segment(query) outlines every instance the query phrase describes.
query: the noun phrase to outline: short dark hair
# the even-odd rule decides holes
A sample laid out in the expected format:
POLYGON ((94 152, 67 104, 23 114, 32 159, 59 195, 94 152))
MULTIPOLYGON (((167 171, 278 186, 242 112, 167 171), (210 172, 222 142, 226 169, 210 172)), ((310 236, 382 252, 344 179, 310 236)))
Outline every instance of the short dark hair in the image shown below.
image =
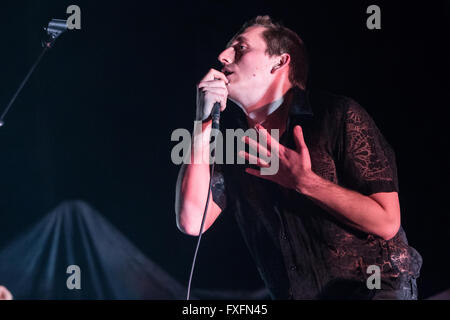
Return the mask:
POLYGON ((244 23, 240 30, 233 37, 230 41, 227 47, 242 33, 249 27, 254 26, 261 26, 267 28, 262 33, 267 45, 267 53, 269 56, 280 55, 287 52, 291 58, 289 76, 290 82, 295 86, 305 89, 307 80, 308 70, 308 59, 306 49, 303 41, 299 36, 299 35, 279 22, 274 22, 270 16, 265 15, 263 16, 258 16, 244 23))

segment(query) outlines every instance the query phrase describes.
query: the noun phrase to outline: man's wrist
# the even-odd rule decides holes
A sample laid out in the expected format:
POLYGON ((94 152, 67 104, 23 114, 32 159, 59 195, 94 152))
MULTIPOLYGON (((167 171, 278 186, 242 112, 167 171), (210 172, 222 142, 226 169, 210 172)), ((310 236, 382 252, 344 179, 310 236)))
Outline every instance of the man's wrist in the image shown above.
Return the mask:
POLYGON ((295 190, 300 193, 306 196, 310 197, 314 195, 314 192, 320 184, 322 179, 321 177, 316 174, 311 170, 310 170, 303 174, 302 174, 301 178, 296 184, 295 190))
POLYGON ((209 159, 210 145, 209 147, 210 141, 211 130, 212 124, 212 120, 207 120, 203 121, 197 120, 194 123, 194 128, 192 137, 193 137, 192 141, 191 150, 191 161, 196 164, 203 163, 208 160, 203 159, 209 159))

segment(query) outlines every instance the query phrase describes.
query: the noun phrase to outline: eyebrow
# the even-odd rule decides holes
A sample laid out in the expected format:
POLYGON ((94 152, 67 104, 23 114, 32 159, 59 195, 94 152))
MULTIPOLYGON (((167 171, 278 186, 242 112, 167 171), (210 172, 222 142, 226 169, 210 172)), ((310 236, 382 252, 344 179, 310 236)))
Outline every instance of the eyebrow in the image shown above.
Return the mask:
POLYGON ((241 42, 248 42, 248 40, 245 36, 241 35, 240 35, 234 40, 241 42))
POLYGON ((248 39, 246 37, 242 35, 238 35, 237 37, 233 38, 228 42, 226 48, 230 47, 232 43, 236 41, 240 42, 244 42, 249 43, 248 39))

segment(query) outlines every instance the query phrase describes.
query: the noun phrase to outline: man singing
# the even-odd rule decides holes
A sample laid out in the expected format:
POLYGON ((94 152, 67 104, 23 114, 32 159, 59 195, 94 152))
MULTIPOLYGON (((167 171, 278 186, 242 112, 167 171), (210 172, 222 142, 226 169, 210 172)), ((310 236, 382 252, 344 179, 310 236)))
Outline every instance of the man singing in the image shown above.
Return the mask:
MULTIPOLYGON (((259 16, 245 24, 231 40, 218 58, 223 65, 221 72, 211 69, 197 85, 197 120, 202 120, 202 130, 194 139, 191 151, 209 154, 209 140, 211 129, 211 111, 215 102, 220 102, 222 112, 221 129, 255 128, 263 139, 244 138, 250 148, 258 150, 258 157, 243 150, 238 155, 257 165, 224 164, 216 166, 208 211, 203 232, 207 230, 224 210, 233 213, 259 271, 273 299, 417 299, 416 279, 419 275, 422 259, 418 252, 409 246, 400 222, 397 175, 394 153, 367 112, 352 99, 321 92, 306 90, 308 67, 304 44, 296 33, 264 16, 259 16), (262 175, 260 169, 271 165, 267 160, 275 152, 278 158, 278 171, 274 174, 262 175), (279 140, 269 134, 274 128, 279 130, 279 140), (233 102, 225 111, 227 99, 233 102)), ((184 233, 198 236, 208 190, 210 173, 210 163, 194 163, 182 165, 178 179, 176 200, 177 225, 184 233)))

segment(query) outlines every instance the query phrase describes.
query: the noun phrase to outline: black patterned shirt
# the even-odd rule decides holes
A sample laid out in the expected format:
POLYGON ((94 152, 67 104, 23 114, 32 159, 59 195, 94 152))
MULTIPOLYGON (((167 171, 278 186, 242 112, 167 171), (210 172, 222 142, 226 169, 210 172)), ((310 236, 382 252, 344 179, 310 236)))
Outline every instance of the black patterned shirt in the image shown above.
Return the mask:
MULTIPOLYGON (((381 268, 381 290, 402 290, 419 276, 422 259, 417 251, 409 246, 402 227, 395 237, 389 240, 354 229, 341 222, 307 198, 294 190, 287 189, 273 182, 250 175, 243 170, 250 165, 225 164, 217 165, 213 179, 213 199, 226 213, 234 215, 259 272, 273 299, 374 299, 380 290, 369 290, 366 284, 369 265, 375 265, 381 268)), ((294 88, 287 92, 282 107, 290 108, 286 129, 280 139, 280 143, 294 150, 293 127, 298 124, 302 126, 305 140, 310 152, 313 171, 321 177, 339 185, 366 195, 382 192, 398 192, 397 172, 394 153, 366 111, 352 99, 321 92, 313 93, 294 88)), ((221 130, 241 128, 245 131, 248 127, 245 113, 232 103, 222 115, 221 130)))

